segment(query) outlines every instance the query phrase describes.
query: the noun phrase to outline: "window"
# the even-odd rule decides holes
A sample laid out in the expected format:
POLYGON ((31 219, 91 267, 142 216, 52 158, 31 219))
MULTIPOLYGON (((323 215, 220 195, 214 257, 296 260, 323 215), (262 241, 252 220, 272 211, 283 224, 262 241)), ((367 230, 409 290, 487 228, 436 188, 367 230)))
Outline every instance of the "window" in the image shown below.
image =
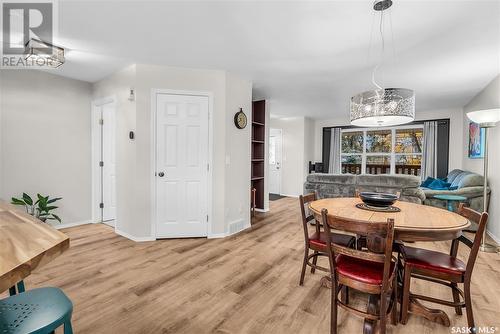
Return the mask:
POLYGON ((342 149, 341 164, 342 162, 342 173, 360 174, 362 165, 362 156, 364 148, 364 134, 362 131, 356 132, 342 132, 342 144, 341 142, 342 149))
POLYGON ((395 170, 396 174, 403 174, 420 175, 420 171, 422 160, 423 128, 416 128, 414 129, 396 129, 395 154, 396 163, 395 164, 395 170))
POLYGON ((375 131, 365 131, 366 145, 366 165, 365 174, 391 174, 392 135, 392 130, 379 130, 375 131))
POLYGON ((416 126, 400 127, 372 130, 347 129, 342 131, 341 155, 342 173, 361 174, 361 173, 372 174, 409 174, 419 176, 421 171, 422 155, 423 129, 421 125, 416 126))

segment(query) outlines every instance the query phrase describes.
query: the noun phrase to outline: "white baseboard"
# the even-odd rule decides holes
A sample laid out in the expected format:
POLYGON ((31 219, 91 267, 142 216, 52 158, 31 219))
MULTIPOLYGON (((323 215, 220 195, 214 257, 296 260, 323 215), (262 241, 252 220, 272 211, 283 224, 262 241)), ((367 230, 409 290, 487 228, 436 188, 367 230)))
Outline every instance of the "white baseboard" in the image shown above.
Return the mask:
POLYGON ((245 226, 240 230, 233 233, 226 232, 222 233, 218 233, 210 234, 206 237, 209 239, 224 238, 234 234, 236 234, 246 230, 247 229, 251 227, 251 225, 249 224, 245 226))
POLYGON ((88 221, 83 221, 68 223, 50 223, 50 225, 56 229, 63 229, 78 226, 87 224, 91 224, 94 222, 91 220, 86 220, 88 221))
POLYGON ((257 212, 261 212, 264 213, 269 212, 269 208, 263 209, 255 208, 256 213, 257 212))
POLYGON ((119 230, 115 228, 115 233, 131 240, 136 242, 140 242, 155 241, 156 239, 157 238, 151 237, 136 237, 129 234, 125 232, 119 230))
POLYGON ((499 238, 491 233, 491 232, 487 230, 488 231, 486 231, 489 236, 498 244, 496 245, 500 245, 500 238, 499 238))
POLYGON ((228 236, 228 233, 226 232, 222 233, 217 233, 209 234, 207 237, 208 239, 212 239, 223 238, 228 236))
POLYGON ((251 227, 251 225, 249 224, 247 225, 246 225, 240 230, 236 231, 232 233, 229 233, 228 231, 227 236, 228 236, 239 233, 246 230, 247 229, 251 227))

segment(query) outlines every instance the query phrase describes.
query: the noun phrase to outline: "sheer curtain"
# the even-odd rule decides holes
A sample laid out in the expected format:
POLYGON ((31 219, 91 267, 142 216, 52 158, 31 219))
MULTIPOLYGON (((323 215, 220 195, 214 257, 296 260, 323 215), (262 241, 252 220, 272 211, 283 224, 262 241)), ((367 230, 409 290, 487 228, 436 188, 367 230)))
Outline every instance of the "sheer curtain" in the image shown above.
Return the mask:
POLYGON ((437 135, 438 123, 435 121, 429 121, 424 122, 423 137, 422 168, 421 175, 423 181, 428 177, 436 178, 437 168, 437 135))
POLYGON ((331 137, 329 157, 330 157, 329 170, 327 171, 331 174, 340 174, 341 170, 341 157, 340 153, 341 149, 341 128, 331 128, 331 137))

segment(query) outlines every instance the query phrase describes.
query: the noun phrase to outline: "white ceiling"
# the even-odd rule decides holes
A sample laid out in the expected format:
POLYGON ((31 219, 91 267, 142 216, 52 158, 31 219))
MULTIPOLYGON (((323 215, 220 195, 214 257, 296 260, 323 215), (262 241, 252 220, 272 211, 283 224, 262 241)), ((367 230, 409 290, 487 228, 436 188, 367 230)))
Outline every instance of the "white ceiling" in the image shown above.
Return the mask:
MULTIPOLYGON (((379 53, 380 41, 376 25, 373 36, 372 56, 368 55, 374 14, 371 1, 351 1, 266 2, 262 1, 245 2, 237 1, 212 2, 80 1, 59 1, 59 37, 56 41, 70 50, 67 54, 67 63, 57 71, 64 76, 94 82, 131 63, 148 63, 187 67, 230 70, 252 80, 254 84, 254 97, 271 99, 280 103, 282 112, 288 116, 303 115, 319 119, 347 113, 350 97, 360 91, 372 89, 371 70, 379 53)), ((411 88, 416 91, 417 110, 425 110, 462 107, 500 72, 500 1, 421 1, 395 0, 391 12, 394 40, 393 44, 388 24, 386 32, 386 62, 378 71, 378 80, 386 86, 411 88), (397 53, 393 57, 393 45, 397 53)))

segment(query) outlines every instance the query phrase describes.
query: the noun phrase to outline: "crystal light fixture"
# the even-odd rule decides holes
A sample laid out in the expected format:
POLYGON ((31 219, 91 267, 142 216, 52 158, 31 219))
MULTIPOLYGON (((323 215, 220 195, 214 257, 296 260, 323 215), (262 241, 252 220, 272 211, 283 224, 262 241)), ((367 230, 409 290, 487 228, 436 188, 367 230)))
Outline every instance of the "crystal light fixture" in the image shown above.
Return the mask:
POLYGON ((415 103, 415 97, 413 91, 409 89, 399 88, 387 88, 368 91, 359 94, 351 98, 351 124, 355 126, 364 126, 368 127, 377 126, 391 126, 408 123, 414 121, 415 103))
MULTIPOLYGON (((379 65, 374 68, 372 75, 372 82, 378 89, 363 92, 356 95, 351 98, 350 107, 350 116, 351 124, 355 126, 368 127, 393 126, 408 123, 413 121, 415 117, 415 95, 413 90, 402 88, 384 88, 377 84, 375 80, 375 73, 379 65)), ((374 10, 381 12, 380 21, 380 31, 382 42, 382 56, 384 52, 383 21, 383 12, 392 6, 392 0, 381 0, 375 2, 373 6, 374 10)))
POLYGON ((25 59, 33 65, 44 67, 44 66, 49 67, 56 68, 64 64, 65 60, 64 53, 64 49, 46 42, 33 38, 26 43, 26 55, 25 59))

